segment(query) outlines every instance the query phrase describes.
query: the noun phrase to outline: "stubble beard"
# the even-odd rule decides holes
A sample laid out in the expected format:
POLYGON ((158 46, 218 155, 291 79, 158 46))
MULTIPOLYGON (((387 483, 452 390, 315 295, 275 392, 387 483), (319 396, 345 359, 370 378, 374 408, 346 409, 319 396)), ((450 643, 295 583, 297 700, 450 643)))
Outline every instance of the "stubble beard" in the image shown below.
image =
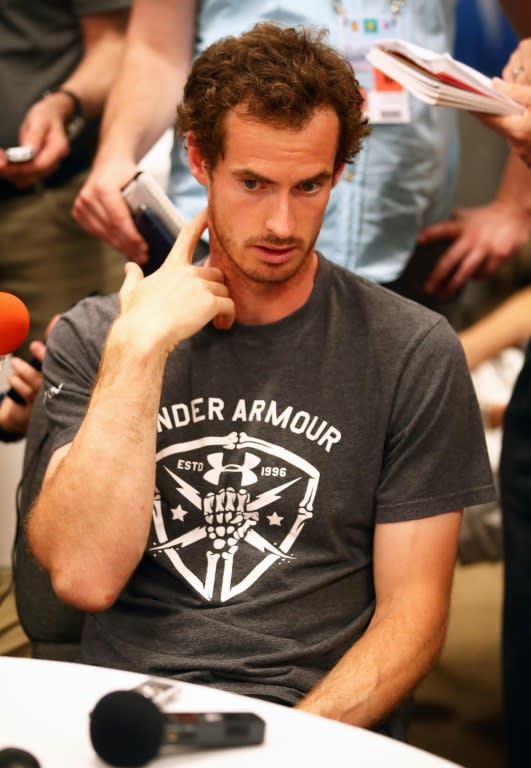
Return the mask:
POLYGON ((304 255, 292 265, 284 265, 284 269, 272 267, 268 270, 265 265, 262 270, 249 268, 244 264, 239 263, 233 256, 238 247, 230 236, 223 231, 219 224, 216 205, 212 195, 209 200, 211 248, 213 244, 220 252, 223 260, 230 263, 234 271, 250 281, 264 285, 272 285, 285 283, 297 275, 308 261, 313 251, 317 237, 317 233, 309 245, 300 239, 296 238, 281 239, 269 234, 262 239, 250 238, 242 243, 241 248, 242 252, 256 244, 280 247, 296 247, 304 251, 304 255))

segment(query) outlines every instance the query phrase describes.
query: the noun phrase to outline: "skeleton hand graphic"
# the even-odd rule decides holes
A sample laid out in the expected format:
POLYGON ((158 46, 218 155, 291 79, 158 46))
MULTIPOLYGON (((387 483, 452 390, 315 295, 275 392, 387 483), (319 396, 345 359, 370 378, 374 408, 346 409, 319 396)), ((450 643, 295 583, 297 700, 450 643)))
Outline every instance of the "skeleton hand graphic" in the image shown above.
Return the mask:
POLYGON ((238 542, 245 536, 248 530, 258 522, 259 517, 258 512, 246 512, 247 506, 251 496, 244 488, 237 491, 230 487, 214 493, 210 491, 203 500, 203 512, 207 528, 207 536, 212 542, 213 548, 218 551, 224 550, 233 554, 237 549, 238 542))

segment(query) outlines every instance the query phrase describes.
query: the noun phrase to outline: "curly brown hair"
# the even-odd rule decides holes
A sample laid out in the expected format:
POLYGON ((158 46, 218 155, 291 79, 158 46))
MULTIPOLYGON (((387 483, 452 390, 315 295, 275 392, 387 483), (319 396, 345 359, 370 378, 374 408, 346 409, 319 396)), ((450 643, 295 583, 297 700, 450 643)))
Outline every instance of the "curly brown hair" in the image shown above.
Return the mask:
POLYGON ((368 132, 367 122, 362 113, 362 97, 352 67, 345 58, 325 42, 326 30, 298 27, 283 27, 269 23, 258 23, 249 31, 237 37, 231 36, 223 38, 208 47, 194 62, 185 87, 183 100, 177 109, 177 135, 182 138, 189 130, 210 171, 224 155, 225 141, 225 116, 239 105, 247 116, 279 128, 300 129, 309 121, 318 108, 328 107, 336 111, 339 121, 339 134, 335 166, 353 161, 361 146, 362 139, 368 132))

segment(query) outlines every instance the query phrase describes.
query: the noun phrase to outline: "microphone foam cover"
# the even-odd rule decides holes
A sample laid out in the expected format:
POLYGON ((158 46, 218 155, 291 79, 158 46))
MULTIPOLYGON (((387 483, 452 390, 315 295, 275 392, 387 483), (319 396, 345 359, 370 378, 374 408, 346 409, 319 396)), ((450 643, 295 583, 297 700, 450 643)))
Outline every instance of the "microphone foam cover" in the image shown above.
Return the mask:
POLYGON ((11 747, 0 750, 0 768, 40 768, 40 764, 32 754, 23 749, 11 747))
POLYGON ((0 291, 0 355, 6 355, 15 350, 25 339, 29 331, 30 319, 28 310, 22 300, 10 293, 0 291))
POLYGON ((164 728, 164 718, 161 712, 153 702, 135 691, 124 690, 111 692, 103 697, 96 705, 90 716, 90 738, 96 753, 109 764, 115 766, 143 766, 156 756, 162 744, 164 728))

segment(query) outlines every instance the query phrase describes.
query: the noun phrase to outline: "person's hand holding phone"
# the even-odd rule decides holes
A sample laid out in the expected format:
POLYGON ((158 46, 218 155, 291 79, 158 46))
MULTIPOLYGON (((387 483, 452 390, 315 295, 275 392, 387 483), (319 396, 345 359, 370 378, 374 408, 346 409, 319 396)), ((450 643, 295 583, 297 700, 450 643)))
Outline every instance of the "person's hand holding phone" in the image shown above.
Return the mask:
POLYGON ((138 168, 132 159, 122 154, 113 156, 106 153, 105 157, 98 157, 86 182, 77 196, 72 209, 72 216, 77 223, 90 233, 108 242, 129 259, 141 265, 147 264, 149 256, 148 245, 136 227, 128 207, 122 196, 122 188, 138 173, 138 168))
POLYGON ((28 162, 34 158, 36 153, 34 148, 30 145, 19 145, 17 146, 8 147, 5 151, 5 156, 8 162, 16 164, 28 162))
POLYGON ((66 127, 71 115, 72 103, 71 97, 66 93, 58 90, 44 95, 29 108, 19 128, 18 145, 0 150, 0 176, 21 190, 30 188, 49 176, 59 167, 60 161, 70 153, 70 144, 66 127))

